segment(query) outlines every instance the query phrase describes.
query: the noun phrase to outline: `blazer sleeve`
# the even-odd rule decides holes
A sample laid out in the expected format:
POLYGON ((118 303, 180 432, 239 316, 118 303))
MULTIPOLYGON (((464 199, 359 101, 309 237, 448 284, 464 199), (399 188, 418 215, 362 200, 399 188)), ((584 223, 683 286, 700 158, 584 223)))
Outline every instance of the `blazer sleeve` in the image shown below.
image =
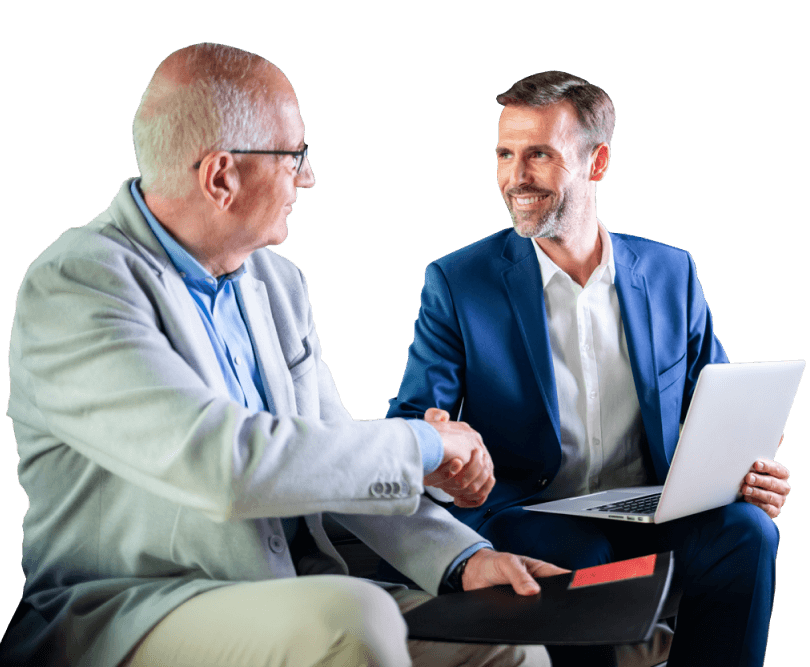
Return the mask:
POLYGON ((388 417, 401 417, 422 418, 429 407, 437 407, 448 411, 454 420, 458 415, 462 404, 466 363, 464 342, 450 287, 442 269, 434 262, 427 267, 424 287, 421 294, 421 305, 415 325, 414 341, 409 348, 408 360, 402 382, 397 396, 389 401, 388 417))
MULTIPOLYGON (((206 381, 165 333, 166 288, 160 277, 133 254, 115 251, 64 253, 34 262, 20 289, 11 343, 11 393, 9 409, 20 445, 21 466, 66 446, 117 476, 156 495, 197 510, 217 521, 273 516, 280 517, 332 511, 366 514, 409 514, 418 508, 422 489, 422 461, 416 436, 403 420, 354 421, 343 417, 330 375, 320 383, 332 393, 330 420, 288 414, 252 413, 206 381), (384 493, 395 484, 398 493, 384 493)), ((315 346, 315 366, 323 373, 319 347, 315 346)))
POLYGON ((687 327, 686 373, 680 421, 684 421, 701 370, 708 364, 725 363, 729 361, 723 348, 714 332, 712 316, 698 278, 695 264, 691 256, 687 252, 688 264, 688 278, 686 311, 687 327))

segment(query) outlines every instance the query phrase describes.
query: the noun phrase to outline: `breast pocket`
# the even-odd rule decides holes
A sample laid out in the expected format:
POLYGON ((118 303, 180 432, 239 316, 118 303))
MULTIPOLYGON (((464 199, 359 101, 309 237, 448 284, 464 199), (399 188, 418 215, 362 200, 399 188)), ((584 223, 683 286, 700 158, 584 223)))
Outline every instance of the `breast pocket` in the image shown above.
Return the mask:
POLYGON ((668 388, 684 376, 686 369, 686 353, 676 362, 668 368, 660 373, 659 372, 658 384, 659 392, 662 392, 668 388))
POLYGON ((679 436, 679 427, 683 409, 684 380, 687 367, 686 353, 678 361, 659 374, 658 381, 659 393, 665 449, 670 456, 679 436))
POLYGON ((302 340, 303 348, 293 359, 288 366, 288 370, 294 383, 300 378, 310 371, 314 369, 315 365, 315 359, 311 349, 306 339, 302 340))

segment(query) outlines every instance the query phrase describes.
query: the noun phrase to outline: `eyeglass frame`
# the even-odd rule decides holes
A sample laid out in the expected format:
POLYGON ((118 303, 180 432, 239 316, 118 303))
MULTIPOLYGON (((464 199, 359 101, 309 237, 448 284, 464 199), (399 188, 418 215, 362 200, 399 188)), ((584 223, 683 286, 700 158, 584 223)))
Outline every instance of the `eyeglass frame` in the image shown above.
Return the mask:
MULTIPOLYGON (((304 161, 307 157, 308 153, 308 144, 305 143, 303 149, 296 151, 272 150, 253 150, 231 149, 220 149, 230 153, 239 154, 260 154, 283 155, 291 155, 300 160, 296 169, 298 174, 300 174, 304 161)), ((201 165, 202 159, 191 166, 195 169, 199 169, 201 165)))

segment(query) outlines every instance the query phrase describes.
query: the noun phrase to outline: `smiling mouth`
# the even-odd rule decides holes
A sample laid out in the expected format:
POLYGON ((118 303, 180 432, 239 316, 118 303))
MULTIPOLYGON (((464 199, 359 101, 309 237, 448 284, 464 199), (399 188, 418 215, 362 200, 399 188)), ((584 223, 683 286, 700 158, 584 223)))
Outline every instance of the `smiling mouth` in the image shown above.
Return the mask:
POLYGON ((514 196, 512 197, 515 204, 522 207, 527 206, 532 206, 549 197, 549 195, 531 195, 529 196, 514 196))

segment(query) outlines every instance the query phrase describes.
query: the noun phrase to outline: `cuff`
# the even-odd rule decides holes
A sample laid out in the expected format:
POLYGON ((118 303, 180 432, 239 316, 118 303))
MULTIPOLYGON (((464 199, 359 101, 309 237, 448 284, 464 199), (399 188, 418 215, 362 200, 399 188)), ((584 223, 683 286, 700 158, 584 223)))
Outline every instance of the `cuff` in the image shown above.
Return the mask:
POLYGON ((439 467, 444 455, 444 449, 441 437, 436 429, 428 423, 420 419, 408 419, 406 421, 413 431, 417 438, 419 445, 422 458, 424 475, 431 473, 439 467))

